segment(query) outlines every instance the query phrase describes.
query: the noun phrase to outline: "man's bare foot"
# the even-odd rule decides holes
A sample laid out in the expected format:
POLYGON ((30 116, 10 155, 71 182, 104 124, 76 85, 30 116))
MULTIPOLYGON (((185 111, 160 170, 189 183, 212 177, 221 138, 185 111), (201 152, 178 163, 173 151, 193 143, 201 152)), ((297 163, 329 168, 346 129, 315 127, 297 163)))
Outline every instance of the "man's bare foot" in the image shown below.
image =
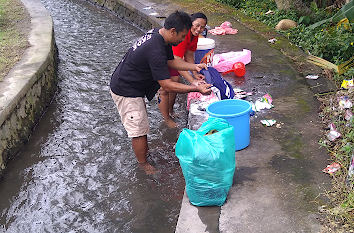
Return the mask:
POLYGON ((143 163, 138 163, 139 168, 143 170, 146 174, 147 175, 152 175, 156 173, 157 171, 157 169, 147 162, 143 163))
POLYGON ((177 128, 177 123, 175 122, 171 119, 170 119, 166 121, 165 120, 166 125, 170 128, 177 128))

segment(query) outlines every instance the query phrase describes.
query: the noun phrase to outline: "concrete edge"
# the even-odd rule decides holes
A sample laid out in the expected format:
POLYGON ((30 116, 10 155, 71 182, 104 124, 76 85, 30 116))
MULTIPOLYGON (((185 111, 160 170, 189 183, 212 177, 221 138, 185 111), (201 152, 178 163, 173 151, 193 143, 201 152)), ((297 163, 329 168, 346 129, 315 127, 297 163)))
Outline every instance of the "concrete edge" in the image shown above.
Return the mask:
POLYGON ((100 0, 86 0, 105 9, 109 11, 118 17, 138 27, 138 28, 148 30, 155 27, 161 27, 163 24, 165 18, 163 13, 158 11, 143 3, 138 0, 107 0, 103 2, 100 0))
POLYGON ((0 83, 0 179, 5 170, 7 161, 15 156, 18 152, 28 140, 34 127, 50 102, 56 91, 56 83, 57 51, 55 43, 52 18, 48 12, 39 0, 21 0, 31 19, 28 41, 29 46, 25 51, 20 60, 13 67, 0 83))
POLYGON ((52 19, 48 11, 44 7, 39 0, 21 0, 29 13, 31 18, 31 29, 28 40, 31 47, 27 48, 22 58, 10 71, 0 84, 0 125, 2 125, 16 107, 19 102, 38 79, 37 73, 39 73, 46 68, 51 49, 54 43, 53 40, 53 24, 52 19))

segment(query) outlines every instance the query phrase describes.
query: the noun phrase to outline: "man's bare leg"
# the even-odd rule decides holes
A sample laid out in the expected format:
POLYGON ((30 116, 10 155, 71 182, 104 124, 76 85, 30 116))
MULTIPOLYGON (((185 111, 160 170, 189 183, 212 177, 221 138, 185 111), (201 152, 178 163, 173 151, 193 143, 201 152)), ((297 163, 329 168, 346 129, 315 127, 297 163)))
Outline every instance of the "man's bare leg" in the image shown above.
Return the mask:
POLYGON ((135 137, 133 137, 132 140, 132 145, 134 152, 139 164, 139 167, 144 170, 147 175, 154 174, 156 171, 156 169, 151 165, 147 162, 148 145, 147 140, 147 135, 143 135, 145 136, 135 137))
MULTIPOLYGON (((168 108, 169 112, 169 115, 172 116, 174 115, 174 106, 177 94, 178 93, 170 92, 169 93, 169 100, 168 98, 169 104, 168 108)), ((171 79, 176 82, 179 82, 179 76, 172 76, 171 79)))
POLYGON ((174 106, 176 98, 177 93, 170 92, 169 95, 169 107, 168 105, 169 110, 169 114, 171 117, 174 116, 174 106))
POLYGON ((177 126, 178 125, 174 122, 169 113, 169 94, 170 93, 166 92, 162 87, 159 92, 160 94, 160 101, 158 105, 158 106, 167 126, 171 128, 176 128, 177 126))

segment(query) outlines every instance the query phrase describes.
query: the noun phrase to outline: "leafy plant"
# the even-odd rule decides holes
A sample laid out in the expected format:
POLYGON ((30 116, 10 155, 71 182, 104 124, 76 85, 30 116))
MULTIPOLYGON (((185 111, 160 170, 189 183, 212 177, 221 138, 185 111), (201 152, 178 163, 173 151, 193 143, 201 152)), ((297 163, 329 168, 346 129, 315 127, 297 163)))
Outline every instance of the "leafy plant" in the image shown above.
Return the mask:
POLYGON ((340 21, 340 20, 344 18, 348 18, 349 22, 352 23, 354 22, 354 1, 352 0, 346 4, 333 16, 327 19, 322 20, 308 27, 311 29, 314 29, 322 24, 330 22, 331 23, 336 23, 340 21))

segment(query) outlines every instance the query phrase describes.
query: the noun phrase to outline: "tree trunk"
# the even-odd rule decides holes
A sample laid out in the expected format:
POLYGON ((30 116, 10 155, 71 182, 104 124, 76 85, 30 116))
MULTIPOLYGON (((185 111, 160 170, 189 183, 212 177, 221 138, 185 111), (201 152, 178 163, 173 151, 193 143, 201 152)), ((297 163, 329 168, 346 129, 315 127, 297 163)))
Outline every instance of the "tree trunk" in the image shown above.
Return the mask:
POLYGON ((277 7, 280 10, 285 10, 294 9, 300 12, 304 15, 307 15, 311 13, 310 7, 309 9, 301 0, 275 0, 277 7))

